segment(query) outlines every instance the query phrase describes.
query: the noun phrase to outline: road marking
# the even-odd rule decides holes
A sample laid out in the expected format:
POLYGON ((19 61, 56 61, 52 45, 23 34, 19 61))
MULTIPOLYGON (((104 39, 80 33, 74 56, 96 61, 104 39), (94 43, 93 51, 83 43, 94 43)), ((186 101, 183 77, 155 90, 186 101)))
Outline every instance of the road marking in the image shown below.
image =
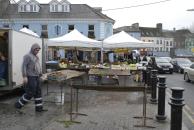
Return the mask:
MULTIPOLYGON (((187 105, 185 104, 184 108, 183 106, 183 111, 184 113, 188 118, 191 122, 193 125, 194 123, 194 118, 193 120, 192 116, 194 113, 194 112, 192 112, 191 108, 187 105), (190 113, 187 112, 188 110, 189 112, 190 113), (192 115, 191 116, 191 114, 192 114, 192 115)), ((166 93, 168 97, 171 97, 170 93, 167 91, 166 93)))
POLYGON ((184 113, 189 119, 192 123, 193 124, 194 124, 194 120, 188 112, 183 108, 183 111, 184 113))
POLYGON ((168 89, 166 93, 169 98, 171 97, 170 92, 169 93, 168 89))
POLYGON ((194 113, 191 108, 187 105, 185 105, 185 109, 187 109, 190 114, 194 115, 194 113))

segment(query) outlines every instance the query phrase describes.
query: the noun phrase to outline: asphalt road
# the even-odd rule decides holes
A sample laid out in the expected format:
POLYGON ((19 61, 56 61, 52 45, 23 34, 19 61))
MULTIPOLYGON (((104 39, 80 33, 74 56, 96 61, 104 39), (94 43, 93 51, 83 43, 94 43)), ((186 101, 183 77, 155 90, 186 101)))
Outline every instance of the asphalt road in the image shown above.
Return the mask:
POLYGON ((183 96, 185 104, 185 106, 183 108, 183 121, 186 126, 189 130, 194 130, 194 82, 187 83, 189 82, 184 81, 183 76, 184 76, 183 74, 173 73, 172 75, 170 74, 165 74, 166 78, 167 78, 166 82, 167 88, 166 94, 171 97, 171 92, 170 88, 173 87, 179 87, 184 88, 183 96))

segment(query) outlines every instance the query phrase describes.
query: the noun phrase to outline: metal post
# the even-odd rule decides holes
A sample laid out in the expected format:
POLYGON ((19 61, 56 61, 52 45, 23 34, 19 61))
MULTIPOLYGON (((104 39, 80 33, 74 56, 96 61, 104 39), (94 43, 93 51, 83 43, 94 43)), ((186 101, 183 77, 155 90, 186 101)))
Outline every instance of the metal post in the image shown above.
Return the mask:
POLYGON ((104 48, 103 47, 103 40, 102 42, 101 46, 102 44, 101 49, 101 64, 103 64, 104 57, 103 56, 103 52, 104 48))
POLYGON ((178 87, 173 87, 172 89, 171 87, 172 93, 172 97, 170 99, 172 100, 168 103, 171 105, 171 123, 170 130, 182 130, 182 109, 184 105, 183 100, 184 102, 183 95, 184 88, 178 87))
POLYGON ((146 78, 147 74, 146 76, 146 70, 143 69, 143 79, 144 85, 147 84, 147 76, 146 78))
POLYGON ((147 80, 147 86, 150 86, 151 84, 151 78, 150 77, 151 73, 150 75, 152 67, 148 66, 147 69, 147 73, 146 80, 147 78, 146 82, 147 80))
POLYGON ((78 97, 79 91, 80 90, 76 89, 76 113, 78 113, 78 99, 79 101, 78 97))
POLYGON ((152 103, 156 104, 157 102, 157 92, 156 94, 157 90, 157 70, 151 70, 151 100, 150 98, 151 103, 152 103))
POLYGON ((70 85, 71 83, 70 88, 70 94, 71 92, 70 99, 70 121, 74 120, 72 119, 73 107, 73 94, 72 81, 70 79, 70 85))
POLYGON ((156 115, 156 119, 159 120, 165 120, 166 119, 165 112, 165 97, 166 83, 166 77, 164 76, 158 76, 159 81, 158 90, 158 114, 156 115))

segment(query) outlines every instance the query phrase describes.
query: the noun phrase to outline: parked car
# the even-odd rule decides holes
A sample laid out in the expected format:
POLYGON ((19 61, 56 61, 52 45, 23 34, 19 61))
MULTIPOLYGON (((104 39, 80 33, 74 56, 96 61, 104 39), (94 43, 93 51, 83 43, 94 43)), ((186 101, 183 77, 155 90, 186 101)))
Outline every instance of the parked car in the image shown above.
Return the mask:
POLYGON ((159 57, 165 59, 167 59, 169 62, 173 59, 170 57, 159 57))
POLYGON ((171 74, 173 73, 173 65, 166 59, 159 57, 155 57, 156 65, 156 69, 157 69, 159 73, 166 73, 167 72, 171 74))
POLYGON ((172 65, 173 63, 174 72, 177 72, 183 74, 184 73, 184 69, 185 67, 189 67, 192 63, 188 58, 175 58, 171 60, 172 65))
POLYGON ((194 81, 194 62, 191 66, 190 64, 190 67, 186 67, 184 70, 184 80, 188 82, 193 81, 194 81))

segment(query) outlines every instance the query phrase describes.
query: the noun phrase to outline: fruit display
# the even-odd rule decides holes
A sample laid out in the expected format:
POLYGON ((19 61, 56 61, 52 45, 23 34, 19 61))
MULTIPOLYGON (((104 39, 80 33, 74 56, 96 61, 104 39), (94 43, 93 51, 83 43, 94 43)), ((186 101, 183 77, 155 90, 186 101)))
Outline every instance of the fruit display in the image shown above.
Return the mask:
POLYGON ((62 80, 66 79, 66 75, 65 75, 61 72, 54 72, 47 75, 47 77, 48 80, 62 80))

